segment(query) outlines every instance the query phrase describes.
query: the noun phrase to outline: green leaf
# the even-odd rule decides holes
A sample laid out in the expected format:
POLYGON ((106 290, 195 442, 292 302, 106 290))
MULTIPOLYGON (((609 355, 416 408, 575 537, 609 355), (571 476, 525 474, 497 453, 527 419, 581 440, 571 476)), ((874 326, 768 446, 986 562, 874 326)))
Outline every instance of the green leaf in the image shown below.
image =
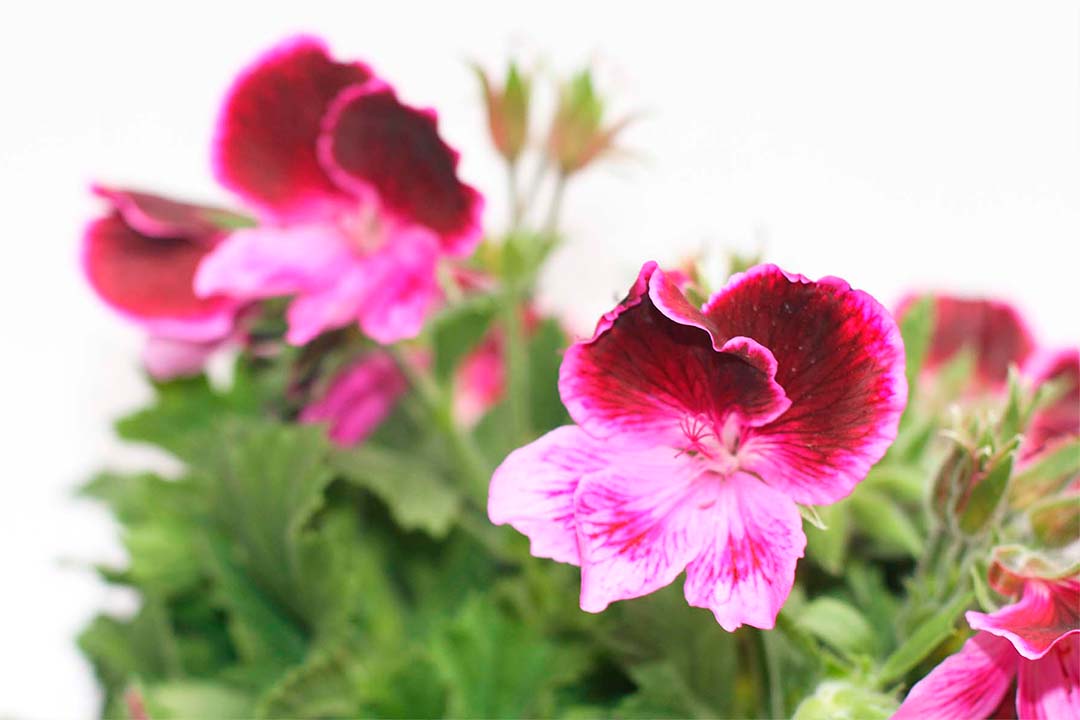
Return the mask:
POLYGON ((888 685, 898 680, 931 653, 952 634, 956 622, 961 613, 971 604, 973 597, 972 593, 965 593, 933 616, 917 629, 885 660, 878 673, 879 684, 888 685))
POLYGON ((695 718, 711 718, 718 717, 715 709, 698 698, 696 692, 688 684, 686 678, 671 661, 658 661, 634 666, 629 673, 637 688, 636 692, 628 696, 619 704, 615 717, 645 720, 660 717, 695 718))
POLYGON ((203 577, 203 571, 198 552, 198 545, 194 529, 185 523, 161 521, 156 523, 143 523, 133 527, 125 534, 123 540, 130 559, 130 575, 134 582, 149 593, 163 597, 171 596, 192 588, 200 583, 203 577))
POLYGON ((113 472, 101 472, 78 490, 81 496, 98 500, 105 503, 112 511, 120 522, 126 525, 134 525, 165 516, 173 518, 191 514, 199 500, 189 482, 182 480, 170 480, 153 473, 126 474, 113 472))
POLYGON ((434 358, 434 374, 444 382, 450 378, 468 352, 477 346, 490 330, 497 308, 492 295, 479 295, 457 304, 434 318, 430 326, 434 358))
POLYGON ((828 529, 807 528, 807 555, 833 575, 839 575, 843 573, 850 533, 850 510, 845 500, 832 505, 819 507, 818 512, 828 529))
POLYGON ((360 716, 367 717, 412 719, 446 717, 446 692, 437 670, 428 656, 419 652, 408 652, 396 656, 389 662, 369 663, 360 681, 360 689, 363 699, 363 707, 360 716))
POLYGON ((810 602, 794 619, 798 626, 836 648, 850 654, 872 654, 876 646, 876 639, 874 629, 857 609, 842 600, 830 597, 820 597, 810 602))
POLYGON ((557 642, 544 636, 538 629, 508 615, 488 598, 474 596, 433 641, 431 651, 436 668, 449 690, 447 714, 454 717, 516 717, 549 715, 554 704, 554 690, 576 679, 588 667, 588 653, 583 647, 565 640, 557 642))
POLYGON ((421 458, 409 456, 378 447, 369 442, 358 447, 333 453, 333 463, 346 479, 369 490, 386 503, 397 522, 404 528, 410 530, 421 530, 436 538, 445 537, 461 510, 461 495, 449 486, 439 472, 421 458))
POLYGON ((532 429, 539 435, 569 422, 569 416, 562 404, 557 390, 559 371, 563 355, 568 343, 567 336, 557 320, 549 318, 542 321, 531 336, 528 343, 529 368, 530 376, 528 385, 532 396, 530 407, 532 415, 532 429))
POLYGON ((999 458, 971 490, 966 502, 957 519, 959 528, 968 535, 973 535, 987 528, 997 513, 1008 488, 1013 462, 1013 453, 1009 452, 1004 457, 999 458))
POLYGON ((1080 439, 1073 439, 1064 442, 1053 450, 1042 453, 1030 464, 1015 476, 1011 484, 1010 503, 1014 508, 1023 508, 1042 498, 1055 494, 1061 490, 1071 478, 1080 473, 1080 439))
POLYGON ((846 680, 829 680, 819 685, 813 695, 805 699, 794 712, 793 720, 884 720, 892 715, 898 707, 896 700, 891 696, 846 680))
POLYGON ((359 662, 351 653, 349 644, 342 643, 333 647, 314 651, 303 664, 293 669, 261 697, 255 707, 254 717, 259 719, 270 718, 298 718, 359 717, 358 687, 361 670, 359 662))
POLYGON ((905 371, 909 389, 913 393, 918 384, 918 380, 932 337, 935 321, 935 309, 933 297, 928 295, 920 298, 909 306, 899 324, 905 350, 905 371))
POLYGON ((897 547, 914 557, 918 557, 922 550, 922 534, 903 508, 891 497, 869 487, 859 487, 850 498, 851 509, 856 523, 861 532, 883 543, 887 546, 897 547))
POLYGON ((1029 512, 1030 523, 1039 542, 1048 547, 1060 547, 1076 540, 1080 535, 1080 494, 1069 494, 1055 498, 1050 498, 1033 506, 1029 512))
POLYGON ((155 720, 185 720, 196 718, 203 720, 233 720, 252 716, 252 702, 249 696, 228 686, 206 681, 185 680, 143 686, 141 690, 148 715, 155 720))

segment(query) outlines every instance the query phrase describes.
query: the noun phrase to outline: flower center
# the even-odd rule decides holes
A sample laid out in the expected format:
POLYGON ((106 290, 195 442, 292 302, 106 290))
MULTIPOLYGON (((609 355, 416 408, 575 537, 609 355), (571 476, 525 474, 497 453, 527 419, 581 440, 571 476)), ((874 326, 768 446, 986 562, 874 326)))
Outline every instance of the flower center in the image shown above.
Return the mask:
POLYGON ((736 414, 731 413, 718 422, 715 418, 703 415, 690 416, 683 419, 681 425, 686 441, 680 451, 699 457, 708 467, 708 471, 727 477, 739 468, 738 454, 742 440, 742 424, 736 414))
POLYGON ((386 245, 389 235, 389 227, 386 220, 379 211, 376 203, 366 202, 360 205, 356 212, 346 214, 340 222, 343 231, 352 249, 361 257, 366 257, 378 251, 386 245))

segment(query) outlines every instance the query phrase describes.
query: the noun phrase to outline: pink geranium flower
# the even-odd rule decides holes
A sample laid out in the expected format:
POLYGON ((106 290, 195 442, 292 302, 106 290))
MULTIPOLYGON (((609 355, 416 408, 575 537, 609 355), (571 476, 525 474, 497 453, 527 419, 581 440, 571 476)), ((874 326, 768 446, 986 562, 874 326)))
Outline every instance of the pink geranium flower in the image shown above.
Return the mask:
POLYGON ((1038 352, 1025 367, 1024 374, 1037 386, 1051 382, 1061 383, 1064 387, 1061 394, 1050 404, 1035 413, 1027 430, 1020 451, 1021 462, 1024 463, 1063 442, 1080 436, 1080 351, 1076 347, 1038 352))
MULTIPOLYGON (((947 363, 965 348, 973 352, 975 363, 975 379, 978 389, 997 390, 1005 382, 1010 365, 1022 365, 1036 349, 1036 343, 1027 323, 1017 309, 1003 301, 987 299, 964 298, 945 295, 934 295, 935 311, 935 322, 927 355, 924 362, 924 369, 931 372, 947 363)), ((917 298, 911 295, 899 303, 896 314, 901 319, 917 298)))
POLYGON ((209 354, 222 344, 233 332, 240 301, 218 294, 197 297, 193 289, 193 278, 200 263, 227 235, 213 220, 221 211, 210 207, 188 204, 145 193, 94 186, 93 191, 111 205, 108 214, 89 223, 84 233, 81 264, 92 288, 112 308, 145 330, 149 337, 143 357, 148 371, 157 379, 198 372, 209 354))
POLYGON ((1079 576, 1060 580, 1028 578, 1022 584, 1022 595, 1018 601, 993 613, 967 612, 966 617, 971 627, 979 631, 958 652, 947 659, 914 686, 893 718, 926 720, 959 718, 972 719, 989 718, 997 708, 1007 709, 1015 703, 1016 717, 1054 719, 1080 717, 1080 580, 1079 576))
POLYGON ((374 352, 353 363, 337 374, 321 397, 304 408, 299 419, 304 423, 327 423, 329 437, 339 445, 348 446, 358 444, 372 433, 393 410, 399 398, 408 391, 408 382, 392 358, 384 352, 374 352))
POLYGON ((247 299, 295 295, 288 311, 288 341, 301 345, 325 330, 356 322, 370 336, 384 344, 415 335, 441 296, 435 269, 440 257, 468 255, 480 237, 481 195, 457 177, 458 154, 439 137, 435 113, 401 104, 392 88, 361 63, 339 63, 330 58, 321 40, 299 36, 272 49, 241 74, 229 92, 220 117, 213 151, 217 178, 256 208, 264 222, 260 227, 238 231, 206 258, 196 277, 196 291, 203 296, 222 294, 247 299))
POLYGON ((594 336, 569 348, 560 372, 560 394, 576 425, 561 427, 509 455, 492 477, 488 510, 493 523, 508 523, 530 537, 532 554, 582 566, 581 608, 598 613, 613 601, 641 596, 669 584, 686 570, 685 595, 690 605, 709 608, 727 631, 746 624, 769 629, 792 587, 796 563, 806 544, 797 503, 828 504, 848 495, 893 441, 906 399, 902 342, 893 319, 874 299, 834 277, 813 281, 766 264, 736 276, 700 310, 687 301, 677 283, 651 263, 645 265, 626 300, 600 319, 594 336))
MULTIPOLYGON (((474 427, 485 414, 501 401, 505 393, 506 378, 505 335, 501 327, 494 327, 485 336, 478 345, 467 354, 455 372, 453 394, 453 416, 466 427, 474 427)), ((540 315, 530 306, 526 306, 522 313, 526 339, 534 333, 540 321, 540 315)))

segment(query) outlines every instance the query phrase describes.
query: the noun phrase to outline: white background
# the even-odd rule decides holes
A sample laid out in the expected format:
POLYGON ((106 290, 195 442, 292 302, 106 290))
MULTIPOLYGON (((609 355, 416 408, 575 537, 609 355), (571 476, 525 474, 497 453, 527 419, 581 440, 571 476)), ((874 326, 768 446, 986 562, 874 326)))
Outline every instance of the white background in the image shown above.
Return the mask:
POLYGON ((137 364, 139 334, 103 309, 84 287, 75 261, 80 225, 99 208, 84 191, 91 178, 160 190, 195 199, 229 201, 208 175, 207 146, 218 102, 233 73, 267 45, 298 29, 324 34, 341 57, 364 57, 411 102, 439 107, 445 135, 463 151, 463 173, 490 196, 492 228, 505 217, 501 170, 488 147, 469 58, 496 65, 511 51, 542 64, 546 78, 593 61, 616 109, 645 111, 625 140, 635 158, 589 173, 574 184, 563 209, 572 241, 556 260, 548 277, 548 302, 584 326, 622 294, 640 263, 651 257, 670 262, 697 248, 765 248, 769 259, 810 276, 837 274, 889 303, 908 287, 939 287, 1003 295, 1019 303, 1047 342, 1076 342, 1080 333, 1076 279, 1080 230, 1080 114, 1078 110, 1078 6, 1074 3, 713 4, 641 3, 653 12, 632 10, 627 2, 417 3, 395 2, 130 3, 9 3, 0 12, 0 181, 3 426, 0 430, 0 714, 23 718, 90 717, 96 710, 94 683, 72 644, 77 629, 100 607, 130 607, 130 599, 107 590, 83 567, 88 560, 122 560, 114 529, 100 509, 72 500, 71 489, 102 464, 130 467, 145 459, 110 439, 109 421, 147 397, 137 364))

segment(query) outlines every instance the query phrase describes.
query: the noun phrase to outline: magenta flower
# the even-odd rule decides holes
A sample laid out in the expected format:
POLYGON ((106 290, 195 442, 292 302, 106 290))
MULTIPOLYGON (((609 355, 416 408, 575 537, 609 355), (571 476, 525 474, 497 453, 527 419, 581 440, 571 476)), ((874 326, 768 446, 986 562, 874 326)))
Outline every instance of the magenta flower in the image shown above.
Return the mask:
POLYGON ((198 372, 207 356, 232 334, 240 302, 222 295, 195 296, 192 281, 199 263, 225 238, 225 232, 212 221, 221 210, 179 202, 145 193, 94 186, 93 191, 111 205, 109 214, 88 224, 83 238, 82 265, 91 286, 110 307, 144 329, 149 335, 144 358, 149 373, 160 379, 198 372))
POLYGON ((582 566, 581 608, 598 613, 613 601, 646 595, 670 583, 686 570, 685 596, 690 605, 709 608, 727 631, 746 624, 769 629, 792 587, 796 563, 806 546, 797 503, 828 504, 848 495, 893 441, 906 399, 902 341, 893 319, 873 298, 832 277, 814 282, 765 264, 735 277, 700 310, 690 304, 673 278, 646 263, 626 300, 600 319, 594 336, 569 348, 560 371, 560 394, 576 425, 561 427, 509 455, 492 477, 488 510, 493 523, 508 523, 530 537, 532 554, 582 566))
POLYGON ((1020 600, 991 614, 969 612, 965 615, 971 627, 979 632, 967 641, 959 652, 949 657, 913 687, 893 719, 988 718, 998 708, 1006 708, 1014 702, 1018 718, 1080 718, 1080 580, 1079 576, 1060 580, 1026 579, 1020 600))
MULTIPOLYGON (((1036 343, 1027 323, 1017 309, 1005 302, 998 300, 963 298, 946 295, 935 295, 935 322, 930 345, 924 364, 924 370, 932 371, 947 363, 966 348, 973 352, 975 363, 975 379, 978 389, 997 390, 1005 382, 1010 364, 1022 365, 1035 349, 1036 343)), ((904 299, 898 305, 896 316, 902 318, 916 298, 912 296, 904 299)))
POLYGON ((1064 384, 1063 392, 1049 405, 1040 409, 1034 416, 1026 432, 1020 452, 1021 461, 1025 462, 1065 441, 1080 436, 1080 351, 1076 347, 1039 352, 1029 361, 1023 373, 1037 386, 1051 381, 1064 384))
POLYGON ((348 446, 358 444, 373 432, 393 410, 398 400, 408 389, 407 380, 389 355, 383 352, 377 352, 366 356, 342 370, 332 381, 321 398, 305 407, 299 418, 302 423, 327 423, 329 437, 339 445, 348 446))
POLYGON ((480 237, 481 195, 457 177, 458 154, 438 136, 435 112, 402 105, 389 85, 375 77, 367 65, 332 61, 320 40, 299 36, 272 49, 239 76, 225 101, 215 138, 214 159, 217 178, 256 208, 265 224, 257 228, 238 231, 206 258, 195 279, 199 295, 223 294, 248 299, 295 295, 288 309, 288 341, 301 345, 325 330, 356 322, 371 337, 385 344, 415 335, 441 296, 435 273, 440 257, 468 255, 480 237))

